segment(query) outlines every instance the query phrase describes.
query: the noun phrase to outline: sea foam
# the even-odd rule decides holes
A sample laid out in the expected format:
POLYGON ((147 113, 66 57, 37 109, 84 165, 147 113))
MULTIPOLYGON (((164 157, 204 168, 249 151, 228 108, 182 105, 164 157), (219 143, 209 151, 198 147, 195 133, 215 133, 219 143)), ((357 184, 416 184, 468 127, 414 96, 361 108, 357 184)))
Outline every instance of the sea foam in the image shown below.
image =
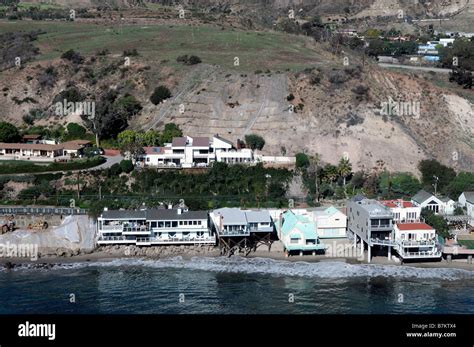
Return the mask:
MULTIPOLYGON (((182 269, 232 273, 255 274, 278 276, 290 276, 316 278, 323 278, 380 277, 453 280, 468 279, 474 279, 474 271, 450 268, 421 268, 409 266, 368 264, 350 264, 338 261, 310 262, 301 261, 295 262, 280 260, 275 260, 266 258, 222 257, 213 258, 209 257, 194 257, 188 260, 178 256, 170 258, 155 260, 136 258, 124 258, 108 261, 55 264, 49 267, 39 267, 44 270, 77 269, 87 267, 113 268, 135 266, 162 269, 182 269)), ((13 268, 19 270, 38 269, 39 264, 29 264, 13 268)))

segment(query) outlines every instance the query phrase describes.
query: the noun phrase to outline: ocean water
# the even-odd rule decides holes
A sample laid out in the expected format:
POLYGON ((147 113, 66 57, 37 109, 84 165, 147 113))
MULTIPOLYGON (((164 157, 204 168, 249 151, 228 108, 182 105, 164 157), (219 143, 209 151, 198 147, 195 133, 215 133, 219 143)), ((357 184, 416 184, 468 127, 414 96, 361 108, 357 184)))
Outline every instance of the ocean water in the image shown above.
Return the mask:
POLYGON ((51 313, 80 314, 314 314, 451 314, 474 314, 474 272, 456 269, 428 269, 408 267, 377 265, 352 265, 337 261, 314 263, 279 261, 261 258, 194 258, 187 260, 177 257, 162 260, 121 259, 110 262, 65 264, 46 269, 24 267, 12 270, 0 269, 0 314, 47 314, 51 313))

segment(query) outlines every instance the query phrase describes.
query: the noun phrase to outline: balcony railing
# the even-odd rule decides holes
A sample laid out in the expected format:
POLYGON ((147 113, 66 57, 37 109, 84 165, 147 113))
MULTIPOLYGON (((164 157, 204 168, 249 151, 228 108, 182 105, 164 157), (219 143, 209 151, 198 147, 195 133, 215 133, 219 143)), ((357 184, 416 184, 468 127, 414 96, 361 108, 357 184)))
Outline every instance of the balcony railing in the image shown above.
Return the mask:
POLYGON ((122 231, 123 229, 123 225, 102 225, 102 228, 101 226, 100 230, 105 231, 122 231))
POLYGON ((405 252, 401 251, 400 254, 403 258, 436 258, 441 256, 441 251, 437 250, 432 250, 434 251, 429 251, 409 252, 405 252))
POLYGON ((435 244, 436 244, 434 240, 403 240, 402 239, 401 244, 403 247, 411 247, 430 246, 435 246, 435 244))
POLYGON ((220 235, 225 236, 250 236, 250 230, 233 230, 231 231, 227 230, 223 230, 219 232, 220 235))

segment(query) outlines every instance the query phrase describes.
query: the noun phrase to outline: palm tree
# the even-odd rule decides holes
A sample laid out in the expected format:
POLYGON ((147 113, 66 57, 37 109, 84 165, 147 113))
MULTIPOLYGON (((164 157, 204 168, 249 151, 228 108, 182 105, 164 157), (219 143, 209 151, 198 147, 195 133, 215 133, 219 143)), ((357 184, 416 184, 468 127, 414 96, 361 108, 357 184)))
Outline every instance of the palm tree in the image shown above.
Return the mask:
POLYGON ((347 199, 346 184, 346 179, 349 174, 351 174, 352 170, 352 166, 348 159, 343 157, 339 162, 338 165, 337 169, 338 173, 343 179, 343 183, 344 193, 347 199))
POLYGON ((342 157, 338 164, 337 169, 339 176, 343 178, 343 185, 345 188, 346 184, 346 179, 352 171, 352 166, 348 159, 342 157))

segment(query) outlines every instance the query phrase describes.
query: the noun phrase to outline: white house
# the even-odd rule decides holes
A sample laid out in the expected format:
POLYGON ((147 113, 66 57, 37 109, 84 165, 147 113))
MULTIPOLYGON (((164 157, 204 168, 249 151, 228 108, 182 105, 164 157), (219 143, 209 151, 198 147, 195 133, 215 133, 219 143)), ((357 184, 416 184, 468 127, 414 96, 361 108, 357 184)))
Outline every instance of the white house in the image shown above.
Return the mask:
POLYGON ((396 243, 395 249, 402 259, 412 259, 441 258, 441 251, 437 242, 435 229, 425 223, 421 223, 396 223, 394 226, 394 239, 396 243))
POLYGON ((406 201, 402 199, 398 199, 394 200, 385 200, 379 201, 384 205, 390 209, 393 214, 393 222, 417 222, 420 220, 421 210, 421 206, 414 206, 412 202, 406 201))
POLYGON ((210 217, 216 229, 218 236, 248 236, 252 233, 272 233, 274 229, 272 220, 270 214, 267 210, 243 210, 239 208, 221 208, 211 212, 210 217))
POLYGON ((474 191, 466 191, 461 194, 458 199, 458 202, 460 206, 466 209, 466 212, 469 217, 469 224, 473 226, 474 226, 474 191))
POLYGON ((346 237, 347 221, 346 215, 336 208, 332 206, 327 208, 318 208, 312 211, 314 222, 316 226, 316 230, 318 237, 322 239, 327 238, 341 238, 346 237))
POLYGON ((162 147, 144 147, 145 154, 140 159, 144 166, 154 166, 177 167, 189 168, 194 167, 206 167, 216 161, 230 163, 250 163, 254 162, 253 153, 250 149, 235 149, 230 141, 226 140, 216 135, 211 139, 204 137, 177 137, 173 138, 171 143, 167 143, 162 147))
POLYGON ((454 201, 448 198, 439 198, 430 193, 423 190, 421 190, 411 199, 411 203, 415 206, 423 208, 427 208, 432 211, 436 214, 445 214, 449 215, 454 213, 455 203, 454 201))
POLYGON ((183 244, 215 244, 216 240, 214 235, 211 232, 208 223, 208 215, 206 211, 190 211, 186 208, 169 206, 168 208, 157 208, 134 210, 112 210, 104 209, 102 214, 98 219, 98 245, 115 244, 128 244, 145 246, 158 245, 183 244))

